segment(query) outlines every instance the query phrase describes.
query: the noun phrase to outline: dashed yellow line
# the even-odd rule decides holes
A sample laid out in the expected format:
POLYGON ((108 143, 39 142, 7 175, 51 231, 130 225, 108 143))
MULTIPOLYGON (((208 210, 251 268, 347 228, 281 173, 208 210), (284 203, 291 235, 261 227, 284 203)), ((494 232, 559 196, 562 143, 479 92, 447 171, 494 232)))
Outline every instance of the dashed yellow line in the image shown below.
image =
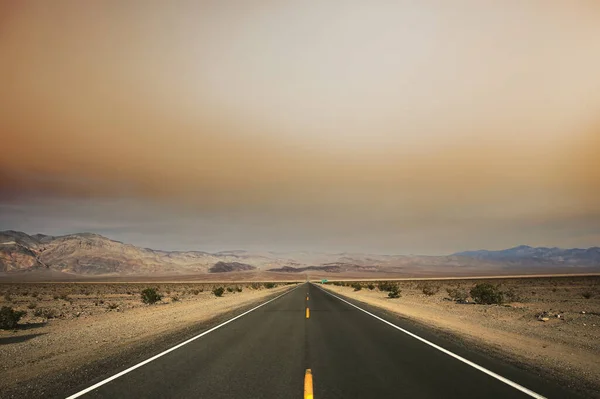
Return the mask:
POLYGON ((306 319, 309 319, 310 315, 310 310, 307 306, 306 311, 306 319))
POLYGON ((313 390, 313 381, 311 369, 306 369, 305 375, 304 386, 304 399, 314 399, 313 390))

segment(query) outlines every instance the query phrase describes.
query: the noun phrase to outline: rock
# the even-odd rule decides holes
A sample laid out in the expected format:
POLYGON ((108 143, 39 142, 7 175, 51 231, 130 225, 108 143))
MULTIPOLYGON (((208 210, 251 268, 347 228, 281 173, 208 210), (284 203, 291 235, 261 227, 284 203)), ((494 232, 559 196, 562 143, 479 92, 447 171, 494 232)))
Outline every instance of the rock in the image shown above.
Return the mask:
POLYGON ((586 312, 585 311, 581 311, 581 314, 586 314, 586 312))
POLYGON ((544 322, 550 321, 549 320, 549 318, 547 317, 543 317, 539 319, 544 322))

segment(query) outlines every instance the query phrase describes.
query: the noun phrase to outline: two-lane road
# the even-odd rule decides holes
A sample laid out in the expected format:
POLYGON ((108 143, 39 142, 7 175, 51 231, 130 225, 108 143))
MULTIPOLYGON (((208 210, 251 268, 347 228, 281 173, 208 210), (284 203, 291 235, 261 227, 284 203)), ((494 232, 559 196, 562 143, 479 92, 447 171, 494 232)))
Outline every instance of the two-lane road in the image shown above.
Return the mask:
POLYGON ((406 321, 393 320, 394 325, 407 329, 451 352, 447 353, 394 327, 310 284, 303 285, 225 325, 108 382, 104 383, 82 396, 92 398, 300 398, 304 396, 306 369, 312 370, 314 398, 384 398, 397 397, 420 398, 526 398, 534 396, 561 397, 575 396, 559 386, 530 373, 435 336, 406 321), (463 356, 477 366, 505 377, 506 382, 452 356, 463 356), (528 394, 514 387, 523 386, 533 391, 528 394), (310 311, 307 319, 307 306, 310 311))

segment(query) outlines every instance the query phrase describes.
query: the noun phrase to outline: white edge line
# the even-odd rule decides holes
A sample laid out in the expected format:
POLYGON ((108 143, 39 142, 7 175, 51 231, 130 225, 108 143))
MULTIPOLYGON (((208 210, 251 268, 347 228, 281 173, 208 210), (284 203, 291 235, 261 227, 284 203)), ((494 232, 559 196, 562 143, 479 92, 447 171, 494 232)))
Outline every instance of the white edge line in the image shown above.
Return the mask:
POLYGON ((118 373, 99 382, 89 387, 66 398, 67 399, 72 399, 77 398, 128 373, 153 361, 187 344, 210 333, 251 312, 295 290, 303 284, 301 283, 296 287, 249 310, 222 323, 173 347, 162 352, 146 360, 118 373))
POLYGON ((341 298, 322 288, 317 286, 320 290, 342 301, 367 314, 412 337, 446 354, 480 371, 514 388, 532 397, 539 399, 545 399, 547 398, 508 379, 485 368, 458 355, 433 343, 390 322, 363 309, 341 298))

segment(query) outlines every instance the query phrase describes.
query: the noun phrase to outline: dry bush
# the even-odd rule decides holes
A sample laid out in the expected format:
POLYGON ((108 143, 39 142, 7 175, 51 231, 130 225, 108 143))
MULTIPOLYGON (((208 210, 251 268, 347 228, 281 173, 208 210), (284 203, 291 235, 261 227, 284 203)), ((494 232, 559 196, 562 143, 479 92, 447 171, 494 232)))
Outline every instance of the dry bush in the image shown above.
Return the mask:
POLYGON ((12 307, 3 306, 0 310, 0 329, 13 329, 17 327, 19 320, 27 313, 24 311, 15 311, 12 307))
POLYGON ((439 291, 439 287, 435 285, 429 284, 424 284, 421 289, 422 289, 423 294, 427 295, 428 296, 432 296, 438 293, 439 291))

